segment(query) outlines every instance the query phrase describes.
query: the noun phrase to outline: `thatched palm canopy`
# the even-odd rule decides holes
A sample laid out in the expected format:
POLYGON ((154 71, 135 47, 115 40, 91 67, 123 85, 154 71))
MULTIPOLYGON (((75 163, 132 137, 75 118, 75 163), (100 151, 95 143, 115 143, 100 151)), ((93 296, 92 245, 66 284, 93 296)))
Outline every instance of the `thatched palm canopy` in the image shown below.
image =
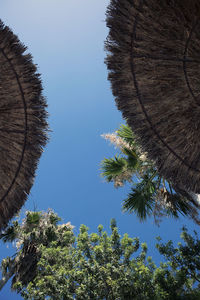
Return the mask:
POLYGON ((36 67, 33 63, 30 54, 24 54, 26 49, 8 27, 6 27, 0 21, 0 229, 6 226, 8 222, 24 203, 29 193, 32 186, 36 168, 43 147, 46 143, 46 134, 47 128, 45 107, 46 107, 45 100, 42 95, 42 88, 39 76, 36 72, 36 67))
POLYGON ((108 52, 106 61, 109 72, 109 79, 112 85, 112 90, 115 97, 118 109, 122 111, 124 117, 138 138, 144 150, 155 163, 159 172, 176 186, 193 192, 200 193, 200 1, 178 0, 111 0, 107 13, 107 25, 110 30, 106 45, 108 52))

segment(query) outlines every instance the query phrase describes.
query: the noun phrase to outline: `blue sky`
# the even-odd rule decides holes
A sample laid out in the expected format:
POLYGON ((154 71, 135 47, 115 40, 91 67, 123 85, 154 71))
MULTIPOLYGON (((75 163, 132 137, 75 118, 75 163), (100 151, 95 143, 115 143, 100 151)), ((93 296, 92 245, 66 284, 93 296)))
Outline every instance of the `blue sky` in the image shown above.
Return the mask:
MULTIPOLYGON (((116 190, 112 184, 106 184, 100 176, 100 163, 103 158, 114 155, 115 149, 99 136, 103 133, 114 131, 122 122, 121 113, 117 111, 107 78, 107 71, 104 62, 105 55, 104 48, 104 43, 107 33, 105 21, 105 13, 109 0, 1 0, 0 6, 1 18, 6 25, 10 26, 24 44, 28 46, 28 51, 32 53, 34 61, 37 65, 42 76, 44 92, 48 102, 50 132, 50 141, 46 148, 40 161, 36 179, 29 198, 22 210, 46 210, 52 207, 65 222, 70 221, 75 227, 75 233, 81 224, 85 224, 94 232, 100 223, 109 231, 110 218, 116 218, 121 234, 128 233, 132 236, 138 236, 142 241, 146 241, 149 247, 149 253, 158 263, 159 257, 154 251, 155 237, 159 235, 166 241, 170 239, 178 242, 181 228, 185 223, 191 230, 197 226, 183 218, 178 221, 164 220, 159 228, 150 220, 142 225, 134 215, 124 214, 121 210, 122 202, 128 191, 128 187, 116 190)), ((22 297, 10 292, 8 284, 0 294, 0 300, 18 300, 22 297)), ((15 249, 1 244, 0 259, 14 253, 15 249)))

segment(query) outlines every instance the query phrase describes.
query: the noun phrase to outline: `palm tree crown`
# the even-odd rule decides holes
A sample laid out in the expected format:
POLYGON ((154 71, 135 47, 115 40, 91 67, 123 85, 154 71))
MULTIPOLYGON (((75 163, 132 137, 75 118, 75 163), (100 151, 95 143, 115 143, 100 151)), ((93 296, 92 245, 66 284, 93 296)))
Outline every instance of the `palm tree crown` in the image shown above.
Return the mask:
POLYGON ((171 216, 177 218, 181 214, 192 218, 199 224, 198 214, 197 210, 199 205, 190 194, 173 185, 173 183, 168 181, 162 176, 158 172, 153 162, 149 160, 146 153, 142 152, 141 148, 129 125, 122 125, 116 132, 109 134, 103 134, 102 136, 113 144, 119 149, 119 153, 111 158, 104 158, 101 164, 102 175, 106 180, 108 182, 113 182, 115 187, 121 187, 127 182, 131 183, 131 190, 127 197, 123 203, 123 210, 136 213, 140 220, 144 220, 149 216, 153 215, 156 223, 159 224, 163 216, 171 216))

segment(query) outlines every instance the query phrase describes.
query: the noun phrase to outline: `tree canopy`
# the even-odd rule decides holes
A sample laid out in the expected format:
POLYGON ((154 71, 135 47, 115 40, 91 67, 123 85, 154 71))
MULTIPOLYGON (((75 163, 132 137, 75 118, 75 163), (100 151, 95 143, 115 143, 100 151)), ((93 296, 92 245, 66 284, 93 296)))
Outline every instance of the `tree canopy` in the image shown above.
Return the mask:
POLYGON ((60 218, 50 210, 48 213, 36 212, 28 212, 22 224, 16 221, 0 236, 4 242, 16 242, 17 250, 14 256, 3 260, 1 266, 3 277, 1 281, 1 288, 4 284, 6 275, 13 277, 12 284, 12 289, 20 293, 23 298, 40 300, 47 299, 57 300, 70 299, 123 299, 154 300, 199 299, 200 295, 199 287, 200 279, 200 242, 196 233, 192 237, 184 227, 181 237, 184 242, 175 247, 171 241, 164 243, 158 237, 157 249, 165 258, 158 268, 152 258, 147 256, 147 245, 140 242, 137 237, 132 238, 125 234, 121 238, 115 220, 111 220, 111 235, 104 231, 103 226, 99 225, 97 233, 89 233, 87 226, 82 225, 77 236, 73 233, 73 227, 70 223, 59 225, 60 218))
POLYGON ((128 182, 131 184, 131 190, 127 197, 123 203, 123 210, 132 213, 136 213, 140 220, 144 220, 149 216, 153 215, 156 223, 159 224, 159 223, 163 217, 168 216, 178 218, 180 214, 192 218, 196 223, 200 224, 198 213, 199 204, 197 200, 197 196, 189 193, 179 188, 172 182, 167 181, 164 177, 160 175, 152 161, 148 159, 147 154, 143 152, 137 139, 131 129, 128 125, 121 125, 118 130, 110 134, 101 135, 106 139, 110 141, 119 151, 113 158, 105 158, 101 163, 102 176, 106 179, 107 182, 113 182, 115 187, 121 187, 128 182))

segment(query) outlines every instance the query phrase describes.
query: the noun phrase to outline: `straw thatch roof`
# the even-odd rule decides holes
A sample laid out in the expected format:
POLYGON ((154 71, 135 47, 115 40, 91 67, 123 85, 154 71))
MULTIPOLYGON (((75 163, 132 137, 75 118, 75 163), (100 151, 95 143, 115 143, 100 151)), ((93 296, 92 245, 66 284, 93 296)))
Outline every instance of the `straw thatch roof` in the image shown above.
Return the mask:
POLYGON ((106 61, 109 72, 109 79, 112 85, 112 90, 115 97, 118 109, 122 111, 124 117, 133 130, 142 146, 143 150, 148 153, 149 158, 154 161, 160 174, 181 189, 200 193, 200 1, 178 0, 111 0, 107 13, 107 25, 110 30, 106 45, 108 53, 106 61))
POLYGON ((4 227, 13 216, 23 205, 32 186, 39 157, 47 140, 46 134, 47 128, 45 107, 46 103, 42 95, 42 88, 39 76, 36 72, 36 67, 33 63, 30 54, 24 54, 26 49, 8 27, 6 27, 0 21, 0 229, 4 227))

